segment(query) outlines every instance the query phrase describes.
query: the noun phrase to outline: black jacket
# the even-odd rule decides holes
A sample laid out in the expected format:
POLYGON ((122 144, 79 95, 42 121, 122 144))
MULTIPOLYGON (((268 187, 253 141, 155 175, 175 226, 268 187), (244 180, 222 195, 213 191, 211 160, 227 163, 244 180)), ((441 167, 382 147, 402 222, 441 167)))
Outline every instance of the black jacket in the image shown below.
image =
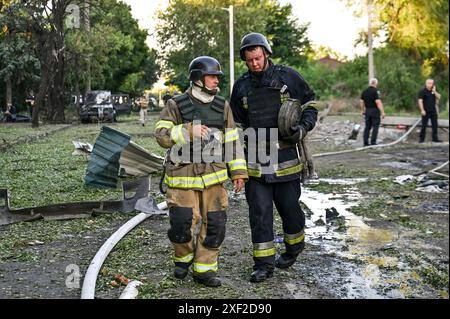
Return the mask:
MULTIPOLYGON (((269 68, 265 71, 258 75, 248 72, 243 75, 235 82, 230 100, 230 104, 236 124, 245 129, 249 127, 248 110, 245 106, 244 101, 255 88, 262 87, 267 87, 280 88, 286 85, 290 98, 298 99, 302 105, 315 99, 315 94, 300 74, 290 67, 279 65, 274 65, 269 59, 269 68)), ((304 109, 299 123, 307 132, 313 129, 317 120, 318 111, 313 107, 304 109)), ((280 149, 278 153, 278 160, 281 168, 287 167, 282 163, 291 162, 298 157, 297 151, 294 147, 284 149, 280 149)), ((288 181, 300 178, 300 171, 295 173, 282 176, 276 176, 276 174, 262 174, 261 179, 266 182, 277 182, 288 181)), ((249 169, 249 175, 252 175, 249 169)))

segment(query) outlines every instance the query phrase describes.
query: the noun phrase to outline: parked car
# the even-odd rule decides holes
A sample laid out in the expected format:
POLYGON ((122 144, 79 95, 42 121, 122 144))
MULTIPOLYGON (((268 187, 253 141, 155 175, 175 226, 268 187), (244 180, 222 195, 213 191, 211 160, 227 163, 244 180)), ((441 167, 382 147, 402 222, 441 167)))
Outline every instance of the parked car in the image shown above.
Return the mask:
POLYGON ((80 118, 82 123, 95 122, 111 122, 115 121, 116 115, 116 111, 112 102, 112 96, 110 91, 97 90, 99 91, 89 91, 86 95, 84 103, 81 107, 80 114, 80 118))
POLYGON ((130 98, 128 94, 125 94, 120 93, 116 94, 112 94, 112 102, 114 107, 116 111, 116 115, 127 114, 128 116, 131 112, 132 108, 132 103, 130 98))

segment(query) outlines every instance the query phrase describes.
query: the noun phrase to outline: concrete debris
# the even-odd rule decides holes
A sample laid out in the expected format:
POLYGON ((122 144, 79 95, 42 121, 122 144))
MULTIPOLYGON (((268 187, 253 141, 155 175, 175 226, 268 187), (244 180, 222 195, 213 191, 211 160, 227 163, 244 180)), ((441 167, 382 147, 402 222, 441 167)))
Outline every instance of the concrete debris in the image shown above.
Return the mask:
POLYGON ((77 141, 72 141, 73 145, 74 143, 75 151, 71 154, 75 156, 78 155, 88 155, 92 152, 93 148, 93 147, 91 144, 77 141))
POLYGON ((421 192, 434 193, 443 193, 448 192, 448 186, 447 189, 443 188, 441 188, 437 185, 428 185, 430 186, 423 187, 419 187, 414 190, 421 192))
POLYGON ((327 222, 332 220, 338 217, 339 215, 339 214, 334 206, 330 208, 326 208, 326 218, 327 222))
POLYGON ((413 175, 400 175, 402 176, 397 176, 394 180, 394 182, 398 184, 403 185, 407 183, 412 182, 416 179, 413 175))
POLYGON ((420 184, 419 187, 425 187, 435 185, 439 187, 439 188, 443 188, 449 185, 449 183, 448 181, 438 180, 427 180, 420 184))

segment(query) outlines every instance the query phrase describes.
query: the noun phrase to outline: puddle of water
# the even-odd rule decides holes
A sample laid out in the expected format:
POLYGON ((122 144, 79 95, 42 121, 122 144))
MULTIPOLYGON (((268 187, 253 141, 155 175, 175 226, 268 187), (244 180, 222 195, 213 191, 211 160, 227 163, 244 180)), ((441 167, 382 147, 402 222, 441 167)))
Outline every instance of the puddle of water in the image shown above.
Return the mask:
POLYGON ((344 179, 338 179, 324 178, 320 178, 320 181, 323 182, 333 185, 353 185, 362 182, 368 181, 368 178, 362 178, 344 179))
MULTIPOLYGON (((396 257, 384 256, 373 256, 373 253, 397 240, 399 235, 396 231, 375 228, 366 224, 363 218, 348 211, 352 207, 358 205, 362 197, 355 187, 347 188, 344 194, 322 193, 303 187, 301 201, 307 206, 311 214, 306 223, 306 231, 308 241, 321 247, 327 253, 333 253, 349 261, 354 260, 359 262, 353 265, 346 276, 344 285, 346 291, 343 296, 341 292, 336 293, 344 298, 404 298, 405 294, 409 292, 407 284, 410 276, 408 271, 400 271, 404 266, 396 257), (382 288, 387 285, 380 268, 395 268, 398 273, 394 277, 401 289, 392 290, 387 294, 381 294, 377 288, 382 288), (345 220, 346 231, 342 232, 337 231, 335 226, 326 223, 326 210, 334 207, 345 220), (320 220, 324 221, 326 225, 321 224, 320 220), (408 279, 398 278, 403 276, 408 279)), ((368 179, 346 179, 342 180, 320 179, 330 184, 353 185, 368 179)), ((336 278, 337 281, 343 278, 336 278)), ((344 265, 343 268, 350 266, 344 265)))

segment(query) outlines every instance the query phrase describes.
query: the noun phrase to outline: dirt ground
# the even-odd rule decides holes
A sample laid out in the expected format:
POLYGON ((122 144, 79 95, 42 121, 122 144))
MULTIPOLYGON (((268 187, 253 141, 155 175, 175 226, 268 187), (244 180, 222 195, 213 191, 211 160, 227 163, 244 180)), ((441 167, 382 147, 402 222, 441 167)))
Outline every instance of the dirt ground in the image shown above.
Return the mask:
MULTIPOLYGON (((219 275, 224 285, 218 288, 207 288, 194 283, 190 275, 184 280, 174 279, 172 275, 171 246, 166 234, 169 226, 168 216, 152 216, 134 230, 115 247, 103 266, 97 282, 96 298, 118 298, 124 287, 118 276, 140 280, 139 298, 242 298, 259 299, 263 298, 316 299, 343 298, 448 298, 449 270, 449 234, 448 181, 438 176, 428 175, 427 180, 436 180, 434 191, 426 193, 420 185, 423 173, 449 160, 449 144, 417 143, 414 135, 406 142, 397 147, 316 158, 315 163, 321 180, 318 185, 304 185, 301 203, 307 217, 306 248, 294 266, 287 270, 276 270, 274 277, 262 283, 253 284, 248 281, 252 266, 250 231, 247 206, 243 194, 233 195, 230 187, 227 233, 219 259, 219 275), (334 208, 339 215, 335 218, 326 218, 326 208, 334 208), (398 183, 395 178, 402 175, 412 175, 409 181, 398 183)), ((0 248, 5 249, 0 256, 0 298, 80 298, 83 275, 98 249, 111 234, 135 214, 103 214, 87 219, 63 221, 42 221, 0 226, 0 248)), ((360 146, 361 140, 349 141, 336 132, 350 132, 354 122, 330 118, 316 130, 310 138, 314 153, 360 146)), ((276 247, 279 253, 283 252, 281 222, 275 210, 276 247)), ((163 200, 157 185, 159 176, 152 178, 152 194, 159 202, 163 200)), ((402 132, 380 131, 380 139, 388 142, 402 132)), ((440 172, 448 174, 448 166, 440 172)))

